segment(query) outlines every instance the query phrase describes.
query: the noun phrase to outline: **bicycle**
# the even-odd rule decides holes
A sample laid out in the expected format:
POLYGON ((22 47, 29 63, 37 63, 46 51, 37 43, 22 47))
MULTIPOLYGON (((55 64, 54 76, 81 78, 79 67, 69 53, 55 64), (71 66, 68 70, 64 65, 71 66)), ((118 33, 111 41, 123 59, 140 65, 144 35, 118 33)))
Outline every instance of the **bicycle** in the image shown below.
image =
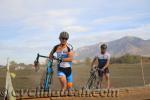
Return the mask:
POLYGON ((100 68, 96 67, 95 67, 93 68, 92 68, 90 72, 90 76, 85 86, 85 87, 82 88, 87 89, 99 89, 102 87, 98 85, 101 85, 103 79, 103 75, 104 73, 100 68), (98 73, 98 71, 99 71, 99 72, 98 73))
POLYGON ((54 56, 52 60, 51 58, 50 60, 48 56, 45 56, 41 55, 38 53, 35 62, 34 60, 35 70, 36 72, 40 69, 39 64, 39 59, 40 57, 45 58, 47 58, 48 60, 46 67, 47 67, 46 72, 46 73, 43 84, 42 89, 43 87, 44 91, 48 91, 51 87, 52 83, 53 71, 52 65, 53 67, 53 59, 56 60, 59 62, 57 63, 61 63, 61 58, 57 58, 54 56))

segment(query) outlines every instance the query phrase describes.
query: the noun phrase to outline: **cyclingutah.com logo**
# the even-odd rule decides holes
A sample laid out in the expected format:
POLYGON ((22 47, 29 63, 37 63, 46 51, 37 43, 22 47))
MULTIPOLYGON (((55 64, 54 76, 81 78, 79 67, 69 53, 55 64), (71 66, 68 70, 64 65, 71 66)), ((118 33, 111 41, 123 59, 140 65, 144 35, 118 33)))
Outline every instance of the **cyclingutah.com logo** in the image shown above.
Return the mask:
MULTIPOLYGON (((26 96, 35 98, 50 97, 68 97, 66 96, 71 97, 118 97, 119 95, 119 90, 117 89, 90 89, 92 90, 88 89, 74 90, 61 91, 59 90, 50 90, 52 89, 45 91, 44 90, 44 89, 37 88, 35 89, 19 89, 12 91, 11 90, 11 95, 17 98, 28 97, 26 96)), ((3 97, 4 97, 7 92, 7 94, 10 93, 10 90, 8 93, 8 90, 4 89, 0 91, 0 96, 3 97)))

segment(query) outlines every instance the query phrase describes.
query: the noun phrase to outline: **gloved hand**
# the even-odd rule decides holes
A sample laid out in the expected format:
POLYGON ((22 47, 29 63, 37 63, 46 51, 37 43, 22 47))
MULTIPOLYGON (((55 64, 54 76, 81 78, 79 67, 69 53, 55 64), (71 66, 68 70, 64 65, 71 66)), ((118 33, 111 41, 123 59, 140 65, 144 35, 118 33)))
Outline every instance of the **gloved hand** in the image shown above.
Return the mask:
POLYGON ((61 57, 60 57, 57 59, 59 63, 63 62, 63 58, 61 57))

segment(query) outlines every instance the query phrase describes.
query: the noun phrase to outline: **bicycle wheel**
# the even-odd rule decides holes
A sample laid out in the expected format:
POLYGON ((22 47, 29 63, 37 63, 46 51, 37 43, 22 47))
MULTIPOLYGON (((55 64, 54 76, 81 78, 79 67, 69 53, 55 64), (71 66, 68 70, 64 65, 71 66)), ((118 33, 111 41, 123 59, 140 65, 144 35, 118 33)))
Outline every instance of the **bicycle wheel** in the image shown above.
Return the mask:
POLYGON ((44 89, 45 91, 49 90, 50 87, 51 89, 50 85, 51 87, 52 79, 53 71, 52 66, 52 62, 50 60, 47 65, 47 68, 46 77, 44 81, 44 89))
POLYGON ((49 80, 50 76, 48 75, 47 75, 45 80, 44 83, 44 91, 50 90, 49 89, 49 80))
POLYGON ((95 71, 93 72, 91 72, 90 77, 87 82, 85 88, 88 89, 93 89, 95 87, 94 82, 95 84, 96 76, 95 71))
POLYGON ((98 87, 96 88, 101 89, 102 88, 101 85, 103 80, 103 76, 104 72, 100 70, 98 74, 98 87))

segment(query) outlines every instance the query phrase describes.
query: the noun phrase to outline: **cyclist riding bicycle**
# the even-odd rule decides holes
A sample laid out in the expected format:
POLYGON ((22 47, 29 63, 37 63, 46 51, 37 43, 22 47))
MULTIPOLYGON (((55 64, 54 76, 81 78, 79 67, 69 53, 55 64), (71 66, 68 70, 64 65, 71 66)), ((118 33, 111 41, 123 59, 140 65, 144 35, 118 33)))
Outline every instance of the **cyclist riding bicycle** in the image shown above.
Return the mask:
MULTIPOLYGON (((104 75, 107 82, 107 88, 110 88, 110 79, 109 68, 108 68, 110 61, 110 55, 107 51, 107 45, 106 44, 102 44, 100 47, 100 49, 101 49, 99 54, 94 58, 91 65, 92 67, 93 68, 96 62, 98 62, 98 66, 99 70, 98 71, 99 77, 101 77, 100 74, 101 76, 101 72, 103 72, 103 76, 104 75)), ((101 87, 101 83, 98 83, 98 86, 101 87)))
POLYGON ((61 59, 61 63, 57 65, 57 75, 60 81, 61 85, 61 89, 64 90, 68 89, 68 90, 72 89, 72 84, 73 86, 72 81, 73 83, 72 74, 72 66, 73 54, 73 50, 72 46, 67 43, 68 38, 69 40, 69 35, 68 33, 64 31, 65 32, 61 32, 59 38, 60 42, 61 43, 55 46, 54 47, 50 53, 49 56, 50 59, 53 59, 53 54, 56 53, 57 53, 57 57, 61 58, 60 61, 61 59))

